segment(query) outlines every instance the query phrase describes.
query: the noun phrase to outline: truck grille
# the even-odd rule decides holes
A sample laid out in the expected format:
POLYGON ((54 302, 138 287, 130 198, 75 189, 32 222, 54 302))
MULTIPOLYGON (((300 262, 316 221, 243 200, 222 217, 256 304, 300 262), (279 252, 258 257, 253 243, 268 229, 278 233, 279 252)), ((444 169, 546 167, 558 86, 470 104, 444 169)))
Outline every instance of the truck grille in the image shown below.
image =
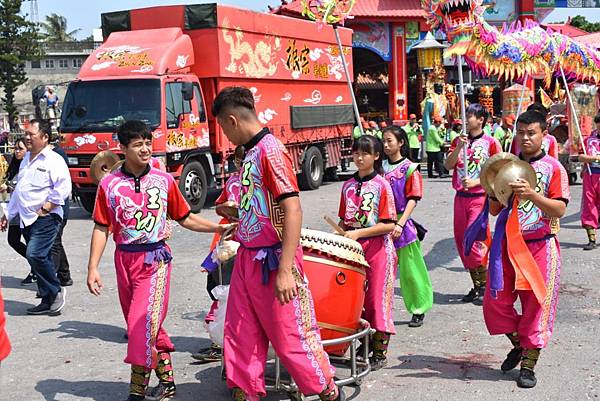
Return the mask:
POLYGON ((78 163, 77 165, 73 165, 69 167, 85 168, 90 167, 92 159, 97 155, 93 154, 80 154, 78 155, 72 155, 74 156, 68 155, 71 157, 75 156, 76 158, 77 156, 78 163))

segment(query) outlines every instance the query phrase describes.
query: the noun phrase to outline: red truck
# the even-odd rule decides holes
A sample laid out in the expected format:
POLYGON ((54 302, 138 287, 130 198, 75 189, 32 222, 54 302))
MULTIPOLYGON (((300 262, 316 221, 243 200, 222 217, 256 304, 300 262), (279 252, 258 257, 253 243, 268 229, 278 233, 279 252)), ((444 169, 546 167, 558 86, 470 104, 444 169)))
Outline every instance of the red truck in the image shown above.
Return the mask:
MULTIPOLYGON (((320 27, 308 21, 213 4, 162 6, 102 14, 102 26, 105 42, 88 57, 75 81, 70 83, 64 100, 60 128, 75 191, 86 210, 92 211, 96 188, 89 169, 93 157, 102 150, 119 151, 116 129, 124 120, 135 119, 144 121, 152 128, 154 156, 162 159, 195 212, 204 205, 208 188, 218 188, 233 168, 231 157, 233 146, 224 135, 210 112, 213 99, 222 88, 233 85, 246 86, 253 92, 259 119, 284 143, 292 154, 302 189, 317 189, 327 173, 334 175, 338 168, 349 156, 347 145, 351 136, 354 118, 350 95, 333 29, 328 26, 320 27)), ((352 30, 339 28, 344 58, 352 66, 352 30)))

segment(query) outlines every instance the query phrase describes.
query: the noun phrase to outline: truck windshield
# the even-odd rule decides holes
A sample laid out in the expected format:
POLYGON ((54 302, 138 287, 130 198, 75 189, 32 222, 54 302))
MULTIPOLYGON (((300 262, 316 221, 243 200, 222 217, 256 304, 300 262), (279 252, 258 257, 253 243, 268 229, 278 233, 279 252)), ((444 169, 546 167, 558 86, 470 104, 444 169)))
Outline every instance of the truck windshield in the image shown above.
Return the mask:
POLYGON ((70 84, 64 101, 60 127, 62 132, 84 132, 92 130, 99 132, 114 132, 121 123, 127 120, 138 120, 145 121, 152 129, 160 125, 161 107, 161 96, 160 81, 156 79, 124 79, 120 80, 77 81, 70 84))

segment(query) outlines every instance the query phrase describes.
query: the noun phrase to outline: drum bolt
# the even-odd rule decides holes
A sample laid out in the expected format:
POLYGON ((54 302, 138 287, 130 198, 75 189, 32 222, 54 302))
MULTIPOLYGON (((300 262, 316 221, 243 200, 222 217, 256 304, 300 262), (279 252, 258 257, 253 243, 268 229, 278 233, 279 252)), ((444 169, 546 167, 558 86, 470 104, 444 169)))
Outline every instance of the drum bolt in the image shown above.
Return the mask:
POLYGON ((340 285, 341 285, 345 284, 346 280, 346 276, 344 272, 341 271, 337 273, 336 278, 336 282, 340 285))

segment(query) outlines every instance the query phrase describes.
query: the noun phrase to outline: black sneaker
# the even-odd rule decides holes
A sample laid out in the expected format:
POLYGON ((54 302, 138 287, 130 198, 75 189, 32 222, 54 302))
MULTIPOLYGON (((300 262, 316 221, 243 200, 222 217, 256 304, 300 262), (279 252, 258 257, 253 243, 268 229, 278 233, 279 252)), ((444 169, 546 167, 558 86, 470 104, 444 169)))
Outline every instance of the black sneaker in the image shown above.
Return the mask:
POLYGON ((60 283, 62 287, 72 286, 73 284, 73 280, 70 278, 64 280, 60 280, 60 283))
POLYGON ((467 303, 472 303, 478 296, 478 291, 476 288, 472 288, 469 292, 469 293, 464 296, 463 295, 462 302, 467 303))
POLYGON ((583 250, 587 251, 594 250, 597 246, 598 245, 594 242, 590 241, 588 244, 583 247, 583 250))
POLYGON ((381 369, 387 366, 388 361, 386 357, 380 358, 382 357, 371 357, 370 359, 371 371, 376 371, 381 369))
POLYGON ((193 358, 200 362, 205 363, 220 362, 222 359, 222 348, 216 344, 212 344, 211 347, 200 351, 199 353, 192 354, 192 359, 193 358))
POLYGON ((414 328, 421 327, 423 324, 424 316, 426 315, 422 314, 414 314, 412 317, 412 318, 408 325, 409 327, 414 328))
POLYGON ((43 302, 38 305, 34 307, 26 309, 27 314, 32 315, 43 315, 50 314, 51 312, 51 305, 43 302))
POLYGON ((64 306, 66 302, 66 289, 62 288, 60 292, 58 292, 53 302, 52 301, 51 309, 50 313, 53 315, 59 315, 64 306))
POLYGON ((522 348, 513 348, 507 355, 501 366, 501 372, 507 372, 517 367, 521 359, 522 355, 522 348))
POLYGON ((158 401, 167 400, 175 396, 176 390, 175 383, 167 383, 159 382, 159 384, 155 387, 150 390, 145 399, 149 401, 158 401))
POLYGON ((477 297, 473 300, 473 304, 478 306, 482 306, 483 304, 484 297, 485 293, 485 287, 482 287, 477 290, 477 297))
POLYGON ((530 369, 525 368, 521 368, 519 376, 517 379, 517 383, 518 387, 523 388, 532 388, 536 386, 537 382, 534 371, 530 369))
POLYGON ((37 282, 37 277, 33 274, 29 273, 26 278, 21 281, 21 286, 26 286, 31 285, 37 282))

